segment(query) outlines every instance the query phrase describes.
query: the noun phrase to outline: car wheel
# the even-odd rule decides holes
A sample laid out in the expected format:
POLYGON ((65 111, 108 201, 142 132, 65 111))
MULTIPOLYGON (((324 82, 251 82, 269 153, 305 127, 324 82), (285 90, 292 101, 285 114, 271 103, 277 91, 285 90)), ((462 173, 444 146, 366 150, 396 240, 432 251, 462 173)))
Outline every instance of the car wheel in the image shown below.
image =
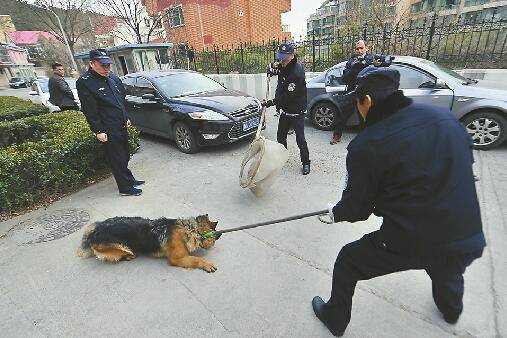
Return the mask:
POLYGON ((198 146, 195 137, 189 127, 182 122, 178 122, 174 125, 173 132, 174 138, 177 146, 179 150, 185 153, 189 154, 194 153, 198 150, 198 146))
POLYGON ((477 112, 465 117, 462 121, 468 133, 472 138, 475 149, 482 150, 486 150, 491 149, 499 145, 505 141, 507 137, 507 122, 506 118, 498 113, 484 110, 477 112))
POLYGON ((318 104, 312 109, 311 118, 312 122, 317 128, 321 130, 325 130, 329 131, 334 129, 336 122, 336 118, 338 114, 338 111, 335 105, 327 102, 323 102, 318 104))

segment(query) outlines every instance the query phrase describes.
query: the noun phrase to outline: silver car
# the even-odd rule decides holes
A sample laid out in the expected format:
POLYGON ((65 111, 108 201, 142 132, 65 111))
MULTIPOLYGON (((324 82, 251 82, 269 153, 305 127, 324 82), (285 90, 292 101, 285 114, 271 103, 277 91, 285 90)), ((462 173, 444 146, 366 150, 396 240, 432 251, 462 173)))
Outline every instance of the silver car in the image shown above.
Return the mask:
MULTIPOLYGON (((400 87, 406 96, 411 97, 415 102, 438 105, 449 108, 456 117, 464 124, 474 143, 476 149, 491 149, 503 143, 507 137, 507 91, 481 87, 477 80, 472 80, 461 76, 455 72, 428 60, 414 57, 402 56, 396 56, 391 66, 400 72, 400 87)), ((307 85, 308 105, 308 116, 316 127, 323 130, 332 130, 340 113, 336 99, 341 93, 345 93, 345 86, 341 81, 346 62, 341 62, 308 81, 307 85)), ((357 125, 359 121, 357 114, 353 114, 347 125, 357 125)))

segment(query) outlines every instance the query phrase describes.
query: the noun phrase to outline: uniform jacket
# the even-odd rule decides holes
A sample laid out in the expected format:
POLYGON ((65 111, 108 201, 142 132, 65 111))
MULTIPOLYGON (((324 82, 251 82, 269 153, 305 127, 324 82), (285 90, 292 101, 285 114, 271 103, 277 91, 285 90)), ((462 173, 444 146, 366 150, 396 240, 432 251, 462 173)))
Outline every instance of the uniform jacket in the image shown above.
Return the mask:
POLYGON ((56 74, 53 74, 49 79, 48 83, 48 87, 50 95, 49 102, 59 107, 69 107, 75 105, 75 99, 72 91, 70 87, 63 77, 56 74))
POLYGON ((460 254, 482 249, 485 245, 479 206, 472 169, 473 158, 471 148, 471 140, 464 127, 447 109, 430 105, 414 104, 398 91, 375 109, 375 104, 366 119, 366 128, 348 146, 347 165, 347 183, 341 199, 333 209, 335 221, 356 221, 365 220, 373 213, 384 218, 382 225, 376 235, 384 246, 396 253, 411 254, 460 254))
POLYGON ((307 103, 307 93, 304 67, 297 59, 296 55, 293 60, 285 67, 282 67, 278 76, 278 81, 274 101, 277 109, 282 109, 285 113, 292 114, 301 114, 306 111, 307 103))
POLYGON ((126 122, 129 118, 125 109, 124 103, 125 95, 125 89, 120 79, 112 73, 108 77, 104 77, 90 69, 76 81, 76 86, 81 104, 82 110, 85 115, 91 130, 96 134, 101 132, 112 133, 125 129, 126 122))
POLYGON ((374 55, 366 54, 362 62, 354 62, 358 59, 354 56, 347 61, 345 68, 343 72, 342 80, 347 86, 347 93, 355 89, 357 76, 361 71, 368 66, 373 64, 374 59, 374 55))

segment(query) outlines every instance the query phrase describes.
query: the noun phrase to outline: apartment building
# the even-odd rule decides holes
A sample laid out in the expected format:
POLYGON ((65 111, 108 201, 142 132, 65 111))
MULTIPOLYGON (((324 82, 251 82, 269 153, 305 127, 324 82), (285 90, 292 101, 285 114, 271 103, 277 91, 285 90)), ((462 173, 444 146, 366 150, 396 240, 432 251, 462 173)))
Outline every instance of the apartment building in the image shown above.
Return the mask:
POLYGON ((421 19, 428 15, 436 14, 447 22, 460 18, 460 23, 470 23, 488 21, 507 21, 507 0, 498 1, 490 0, 410 0, 410 11, 412 20, 416 21, 421 19))
POLYGON ((291 10, 291 0, 272 1, 268 3, 264 0, 145 0, 143 3, 151 15, 162 12, 164 16, 163 24, 166 32, 167 41, 187 44, 198 50, 207 47, 227 45, 238 45, 245 42, 260 43, 276 39, 290 39, 291 35, 282 24, 281 15, 291 10))

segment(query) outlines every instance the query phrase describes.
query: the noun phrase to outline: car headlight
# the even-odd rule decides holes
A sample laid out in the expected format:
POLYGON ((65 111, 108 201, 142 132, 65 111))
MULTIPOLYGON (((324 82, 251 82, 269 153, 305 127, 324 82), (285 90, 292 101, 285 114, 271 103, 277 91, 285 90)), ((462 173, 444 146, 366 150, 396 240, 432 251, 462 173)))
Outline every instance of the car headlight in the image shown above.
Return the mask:
POLYGON ((204 111, 189 113, 189 115, 192 119, 199 120, 220 121, 226 121, 230 119, 226 116, 217 112, 210 110, 204 110, 204 111))

